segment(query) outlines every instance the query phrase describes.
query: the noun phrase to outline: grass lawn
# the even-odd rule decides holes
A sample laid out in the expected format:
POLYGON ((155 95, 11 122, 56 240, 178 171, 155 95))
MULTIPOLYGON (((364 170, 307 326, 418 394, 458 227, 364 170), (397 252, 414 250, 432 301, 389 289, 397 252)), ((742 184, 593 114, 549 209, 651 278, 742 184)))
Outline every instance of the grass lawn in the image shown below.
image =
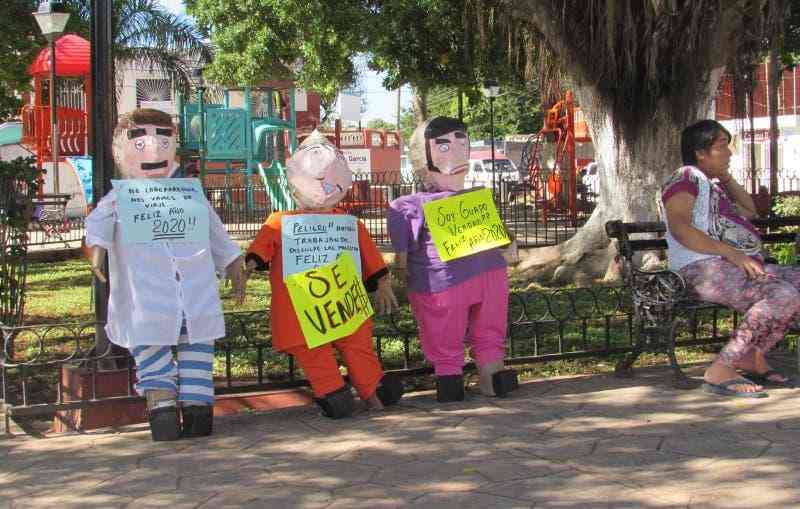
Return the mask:
MULTIPOLYGON (((36 263, 29 265, 25 319, 26 324, 77 322, 91 322, 94 317, 92 297, 92 276, 87 262, 82 259, 56 262, 36 263)), ((553 376, 569 374, 609 372, 613 369, 615 359, 588 359, 549 362, 520 367, 526 377, 553 376)), ((233 300, 231 288, 221 281, 220 290, 224 309, 234 311, 257 311, 265 309, 269 304, 270 291, 266 274, 255 274, 249 281, 245 303, 239 307, 233 300)), ((684 363, 708 359, 708 351, 702 347, 681 350, 678 355, 684 363)), ((581 308, 607 308, 591 301, 587 296, 579 292, 574 298, 581 308)), ((644 354, 639 364, 664 363, 665 357, 661 355, 644 354)), ((414 320, 404 308, 402 318, 397 320, 405 328, 414 328, 414 320)), ((376 333, 381 334, 384 328, 379 317, 376 324, 376 333)), ((397 289, 396 292, 401 302, 405 301, 404 289, 397 289)), ((538 315, 540 311, 533 306, 529 311, 535 311, 532 315, 538 315)), ((570 310, 556 313, 561 316, 568 315, 570 310)), ((554 313, 558 307, 557 298, 554 302, 554 313)), ((387 342, 387 351, 394 348, 387 342)), ((616 305, 611 298, 612 308, 616 305)), ((383 352, 391 356, 390 351, 383 352)))
MULTIPOLYGON (((54 262, 34 263, 29 266, 28 271, 24 324, 32 324, 92 321, 94 317, 92 282, 92 275, 88 262, 82 259, 54 262)), ((243 305, 239 306, 233 300, 231 288, 223 282, 219 283, 224 310, 249 311, 263 310, 269 303, 269 285, 264 274, 255 274, 248 282, 247 297, 243 305)))

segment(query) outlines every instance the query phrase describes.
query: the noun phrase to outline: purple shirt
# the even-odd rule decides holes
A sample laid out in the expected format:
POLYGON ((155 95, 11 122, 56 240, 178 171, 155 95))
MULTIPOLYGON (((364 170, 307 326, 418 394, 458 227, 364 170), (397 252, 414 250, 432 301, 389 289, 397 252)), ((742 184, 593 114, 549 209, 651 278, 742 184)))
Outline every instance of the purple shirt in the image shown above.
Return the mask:
POLYGON ((482 273, 506 267, 506 263, 499 249, 495 248, 468 256, 445 262, 440 259, 426 224, 422 206, 427 202, 451 196, 457 193, 448 192, 421 192, 400 197, 390 203, 387 220, 389 233, 394 250, 399 253, 407 252, 408 291, 423 293, 435 293, 448 289, 482 273))

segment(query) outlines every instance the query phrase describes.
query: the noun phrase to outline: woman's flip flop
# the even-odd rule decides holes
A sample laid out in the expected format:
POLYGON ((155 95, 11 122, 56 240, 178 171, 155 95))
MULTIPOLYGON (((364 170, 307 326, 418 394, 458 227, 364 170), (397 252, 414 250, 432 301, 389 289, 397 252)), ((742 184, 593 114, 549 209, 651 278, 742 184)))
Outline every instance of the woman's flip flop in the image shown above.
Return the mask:
POLYGON ((753 386, 757 385, 749 380, 742 378, 738 378, 725 381, 718 384, 714 384, 707 382, 703 383, 702 388, 703 391, 711 394, 742 398, 763 398, 768 397, 768 393, 762 389, 755 392, 748 392, 738 391, 729 388, 730 386, 741 385, 749 385, 753 386))

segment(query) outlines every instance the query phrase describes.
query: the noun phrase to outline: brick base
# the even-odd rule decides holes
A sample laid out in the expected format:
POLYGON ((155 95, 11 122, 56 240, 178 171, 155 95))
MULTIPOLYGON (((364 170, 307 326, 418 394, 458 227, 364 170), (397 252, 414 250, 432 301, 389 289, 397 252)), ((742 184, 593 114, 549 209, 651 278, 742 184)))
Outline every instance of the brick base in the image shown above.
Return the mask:
MULTIPOLYGON (((53 431, 59 433, 76 430, 88 430, 109 427, 116 427, 147 422, 145 399, 138 398, 131 400, 101 402, 83 409, 59 411, 54 418, 53 431)), ((230 415, 242 412, 263 411, 306 405, 313 401, 308 389, 291 389, 216 396, 214 416, 230 415)), ((91 374, 88 369, 64 365, 62 371, 64 402, 80 401, 91 397, 91 374)), ((128 370, 97 371, 97 398, 103 398, 128 395, 128 370)), ((131 385, 131 395, 135 393, 131 385)))

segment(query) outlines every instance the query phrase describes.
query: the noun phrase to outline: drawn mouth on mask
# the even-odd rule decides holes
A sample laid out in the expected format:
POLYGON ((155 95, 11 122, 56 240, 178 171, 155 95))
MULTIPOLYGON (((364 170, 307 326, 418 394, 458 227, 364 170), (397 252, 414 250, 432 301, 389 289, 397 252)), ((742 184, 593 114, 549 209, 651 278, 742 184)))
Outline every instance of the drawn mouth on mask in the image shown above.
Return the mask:
POLYGON ((141 170, 148 171, 167 167, 168 163, 165 159, 164 161, 147 163, 145 162, 141 163, 141 170))

